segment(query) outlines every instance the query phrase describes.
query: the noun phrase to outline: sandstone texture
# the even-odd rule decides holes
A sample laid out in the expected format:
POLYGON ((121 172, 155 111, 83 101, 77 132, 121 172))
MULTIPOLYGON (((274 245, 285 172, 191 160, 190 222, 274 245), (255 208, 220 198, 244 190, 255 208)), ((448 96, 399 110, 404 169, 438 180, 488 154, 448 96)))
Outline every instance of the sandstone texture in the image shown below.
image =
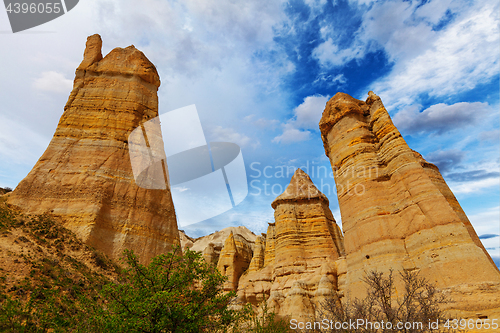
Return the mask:
POLYGON ((241 302, 249 302, 256 305, 266 297, 269 306, 273 308, 279 314, 303 319, 312 318, 316 313, 320 301, 333 293, 337 288, 337 261, 344 253, 342 234, 333 217, 328 205, 328 200, 315 186, 307 174, 299 168, 293 176, 289 185, 283 194, 276 198, 272 205, 275 210, 275 223, 270 223, 266 237, 258 241, 261 245, 265 239, 266 244, 254 252, 250 270, 240 278, 238 290, 238 295, 241 302), (264 247, 264 259, 261 253, 264 247))
POLYGON ((191 248, 193 245, 195 241, 194 239, 185 234, 186 233, 182 230, 179 230, 179 239, 181 248, 183 251, 188 248, 191 248))
MULTIPOLYGON (((379 97, 370 92, 366 102, 355 99, 346 94, 338 93, 328 102, 319 124, 326 154, 330 159, 335 178, 344 234, 345 258, 342 270, 341 296, 353 298, 363 296, 365 290, 362 280, 364 273, 371 270, 385 271, 418 270, 420 274, 446 293, 452 301, 445 306, 454 316, 475 317, 479 314, 491 318, 500 318, 500 273, 481 243, 472 226, 436 166, 424 160, 421 155, 410 149, 391 120, 379 97)), ((401 286, 397 284, 397 293, 402 293, 401 286)))
MULTIPOLYGON (((135 181, 131 164, 128 139, 131 132, 147 121, 158 116, 158 103, 157 92, 160 82, 156 68, 141 51, 132 46, 125 48, 116 48, 103 58, 101 52, 102 41, 98 34, 88 38, 83 61, 77 69, 73 88, 53 138, 45 152, 28 175, 10 196, 8 202, 18 206, 29 214, 48 212, 61 219, 65 227, 73 231, 79 238, 115 259, 121 256, 123 249, 133 249, 143 263, 152 257, 170 250, 173 244, 180 244, 174 208, 168 183, 161 189, 147 189, 139 187, 135 181)), ((158 125, 153 136, 149 138, 151 144, 163 144, 158 125)))
MULTIPOLYGON (((247 228, 243 226, 239 226, 237 227, 228 227, 214 233, 194 239, 186 235, 183 230, 179 231, 181 246, 184 249, 188 248, 192 251, 201 252, 206 262, 211 263, 217 266, 223 249, 227 241, 231 236, 235 241, 235 245, 241 256, 233 256, 233 259, 243 259, 248 262, 243 265, 245 270, 247 269, 252 258, 252 253, 253 253, 257 236, 247 228)), ((226 258, 226 264, 221 264, 222 268, 224 265, 233 267, 233 263, 227 260, 229 249, 225 249, 224 258, 226 258)), ((233 254, 237 253, 231 250, 233 254)))
POLYGON ((252 259, 253 254, 252 245, 242 236, 238 234, 235 235, 231 232, 227 239, 226 239, 218 260, 217 267, 218 269, 223 275, 228 277, 228 281, 225 282, 224 286, 224 290, 227 291, 237 290, 240 277, 248 268, 252 259))

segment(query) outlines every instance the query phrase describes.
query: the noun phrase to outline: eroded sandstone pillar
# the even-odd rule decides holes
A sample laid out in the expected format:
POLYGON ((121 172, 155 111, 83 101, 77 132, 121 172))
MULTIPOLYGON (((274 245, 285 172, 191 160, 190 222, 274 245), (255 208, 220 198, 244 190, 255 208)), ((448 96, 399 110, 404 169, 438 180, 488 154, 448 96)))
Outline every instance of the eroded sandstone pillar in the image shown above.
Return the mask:
MULTIPOLYGON (((9 199, 9 203, 19 206, 29 213, 50 212, 61 218, 65 226, 76 233, 79 238, 115 259, 119 257, 124 249, 133 249, 143 263, 152 257, 170 250, 173 244, 180 244, 174 208, 168 183, 165 190, 143 189, 135 183, 129 154, 128 137, 131 132, 145 122, 158 116, 158 103, 157 92, 160 82, 156 68, 141 51, 132 46, 125 48, 116 48, 103 58, 101 52, 102 41, 98 34, 88 38, 83 61, 77 69, 73 88, 55 133, 47 149, 28 175, 18 186, 9 199)), ((155 135, 161 141, 159 129, 155 135)))
POLYGON ((362 281, 365 272, 372 270, 386 272, 391 268, 396 271, 407 270, 418 270, 422 276, 442 289, 448 291, 452 302, 448 304, 448 309, 456 309, 469 314, 478 312, 497 313, 500 307, 500 273, 479 240, 469 221, 436 167, 423 159, 421 155, 411 150, 391 120, 379 97, 371 92, 365 103, 346 94, 338 93, 328 102, 320 122, 320 126, 326 154, 329 158, 334 172, 343 226, 346 256, 346 294, 352 298, 363 296, 365 287, 362 281))
POLYGON ((228 291, 237 290, 240 277, 249 267, 253 253, 251 244, 242 236, 238 234, 234 235, 232 231, 225 241, 224 246, 221 251, 217 266, 222 275, 226 276, 228 279, 224 285, 224 290, 228 291))
POLYGON ((266 297, 268 306, 282 316, 287 316, 293 318, 311 320, 317 313, 319 302, 329 295, 336 294, 337 288, 337 264, 339 257, 344 256, 344 248, 342 235, 329 208, 329 202, 325 195, 318 190, 306 173, 299 168, 293 176, 286 190, 272 202, 272 206, 275 210, 275 223, 270 223, 268 230, 264 255, 264 266, 259 270, 253 270, 241 277, 238 289, 238 295, 241 301, 256 304, 266 297))

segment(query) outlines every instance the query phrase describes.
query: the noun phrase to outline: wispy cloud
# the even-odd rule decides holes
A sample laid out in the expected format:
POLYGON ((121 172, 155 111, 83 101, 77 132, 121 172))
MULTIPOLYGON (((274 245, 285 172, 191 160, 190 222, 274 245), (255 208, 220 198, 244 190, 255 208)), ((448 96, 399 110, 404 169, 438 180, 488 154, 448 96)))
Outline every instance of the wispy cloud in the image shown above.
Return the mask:
POLYGON ((316 95, 306 97, 302 103, 293 110, 294 117, 283 124, 283 133, 273 139, 273 142, 278 143, 291 143, 309 140, 311 138, 311 134, 310 130, 318 130, 318 126, 320 118, 328 100, 328 96, 316 95))
POLYGON ((426 159, 430 162, 436 165, 440 169, 441 173, 445 173, 455 167, 464 160, 465 156, 465 152, 457 149, 444 150, 446 151, 441 150, 435 151, 426 155, 426 159))
POLYGON ((410 106, 397 113, 393 118, 395 125, 401 130, 408 134, 412 134, 433 133, 442 134, 449 131, 460 130, 465 127, 474 125, 487 114, 492 112, 492 108, 486 103, 476 102, 472 103, 463 102, 450 105, 442 103, 433 105, 421 112, 419 106, 410 106))
POLYGON ((73 86, 73 81, 67 78, 61 73, 53 71, 50 71, 41 73, 40 77, 34 80, 33 85, 35 89, 42 91, 46 91, 51 92, 68 94, 68 96, 71 91, 73 86))
POLYGON ((238 132, 231 128, 225 128, 221 126, 217 126, 210 131, 209 135, 210 141, 217 142, 229 142, 238 144, 241 148, 247 146, 251 144, 254 146, 259 144, 258 141, 252 142, 250 138, 243 134, 238 132))
POLYGON ((427 94, 433 97, 440 97, 452 95, 472 89, 478 85, 489 81, 499 73, 498 58, 500 39, 498 32, 499 20, 499 3, 487 1, 478 1, 474 6, 462 11, 453 22, 437 34, 435 38, 431 38, 428 44, 422 47, 422 53, 396 63, 391 73, 385 78, 377 81, 371 85, 371 89, 378 93, 387 105, 405 106, 413 104, 415 99, 421 94, 427 94))

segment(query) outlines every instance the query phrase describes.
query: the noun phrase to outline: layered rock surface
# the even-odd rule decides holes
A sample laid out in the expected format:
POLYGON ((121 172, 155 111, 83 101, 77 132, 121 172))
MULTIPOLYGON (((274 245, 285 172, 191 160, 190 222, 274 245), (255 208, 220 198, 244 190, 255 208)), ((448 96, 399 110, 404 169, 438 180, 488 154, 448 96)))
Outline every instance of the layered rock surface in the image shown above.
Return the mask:
POLYGON ((365 103, 346 94, 338 93, 328 102, 320 122, 320 126, 326 154, 330 159, 336 183, 345 241, 346 265, 345 287, 351 297, 361 297, 364 293, 362 278, 366 271, 375 270, 386 272, 390 270, 418 270, 422 276, 446 292, 452 301, 446 306, 457 315, 474 316, 478 313, 500 316, 500 273, 481 243, 461 207, 442 177, 437 167, 425 161, 421 155, 411 150, 391 120, 379 97, 371 92, 365 103))
POLYGON ((308 318, 314 316, 319 302, 327 293, 331 293, 337 289, 337 261, 344 253, 342 235, 328 206, 328 200, 314 185, 307 174, 299 168, 293 176, 289 185, 283 194, 278 197, 272 204, 275 211, 275 222, 269 225, 264 253, 264 260, 261 259, 262 247, 258 257, 254 255, 256 263, 250 271, 241 277, 238 289, 238 295, 241 302, 250 302, 255 305, 264 298, 268 296, 267 302, 278 314, 290 316, 297 318, 308 318), (257 268, 263 260, 263 268, 257 268))
MULTIPOLYGON (((103 58, 101 52, 102 41, 98 34, 88 38, 83 61, 77 69, 73 88, 53 138, 45 152, 28 175, 18 186, 9 198, 9 203, 19 206, 29 213, 42 213, 48 211, 61 218, 65 226, 76 233, 79 238, 116 259, 124 249, 133 249, 142 262, 147 262, 151 257, 169 251, 172 245, 180 243, 175 214, 168 182, 165 189, 147 189, 139 187, 135 182, 130 160, 128 139, 131 132, 145 122, 158 116, 158 103, 157 92, 160 82, 155 66, 136 47, 116 48, 103 58)), ((162 144, 161 133, 157 129, 154 139, 162 144)))
POLYGON ((229 291, 233 291, 237 290, 240 277, 249 267, 253 255, 252 244, 242 236, 239 234, 234 235, 232 231, 226 240, 221 252, 217 265, 218 270, 229 279, 224 283, 224 290, 229 291))
MULTIPOLYGON (((181 247, 184 249, 188 248, 192 251, 196 251, 202 253, 204 259, 207 263, 211 263, 218 267, 221 273, 228 277, 228 282, 224 285, 225 290, 236 290, 240 275, 248 269, 252 260, 256 242, 257 236, 247 228, 242 225, 237 227, 228 227, 208 235, 194 239, 188 236, 182 231, 179 232, 181 243, 181 247)), ((258 243, 259 248, 262 244, 258 243)))

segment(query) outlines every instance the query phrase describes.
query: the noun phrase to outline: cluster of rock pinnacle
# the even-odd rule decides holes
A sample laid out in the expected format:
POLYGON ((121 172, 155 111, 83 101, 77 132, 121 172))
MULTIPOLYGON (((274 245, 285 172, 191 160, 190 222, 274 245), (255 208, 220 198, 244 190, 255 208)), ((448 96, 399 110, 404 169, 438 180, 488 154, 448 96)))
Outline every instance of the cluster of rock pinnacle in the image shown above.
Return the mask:
MULTIPOLYGON (((298 168, 287 189, 272 202, 276 214, 266 233, 252 238, 235 228, 221 244, 210 242, 199 249, 207 261, 215 264, 228 278, 224 289, 237 291, 238 300, 257 305, 265 296, 269 305, 279 314, 304 319, 315 315, 322 300, 332 297, 340 299, 362 297, 365 292, 362 280, 366 271, 375 270, 381 272, 415 270, 447 294, 451 300, 445 308, 458 316, 476 318, 478 314, 492 318, 500 317, 500 273, 483 246, 467 217, 436 167, 410 148, 394 125, 379 97, 370 92, 366 102, 338 92, 327 104, 319 124, 326 154, 330 160, 339 192, 338 197, 342 221, 342 231, 336 223, 325 195, 316 188, 307 174, 298 168), (361 185, 364 195, 356 195, 361 185)), ((84 59, 76 71, 74 86, 52 141, 31 172, 8 197, 8 202, 30 213, 50 212, 81 239, 115 259, 126 249, 133 249, 143 263, 168 250, 180 242, 170 189, 143 189, 135 184, 130 161, 127 139, 132 130, 158 115, 158 89, 160 82, 155 66, 136 47, 116 48, 102 58, 100 35, 88 37, 84 59)), ((403 287, 398 281, 395 289, 403 287)))

